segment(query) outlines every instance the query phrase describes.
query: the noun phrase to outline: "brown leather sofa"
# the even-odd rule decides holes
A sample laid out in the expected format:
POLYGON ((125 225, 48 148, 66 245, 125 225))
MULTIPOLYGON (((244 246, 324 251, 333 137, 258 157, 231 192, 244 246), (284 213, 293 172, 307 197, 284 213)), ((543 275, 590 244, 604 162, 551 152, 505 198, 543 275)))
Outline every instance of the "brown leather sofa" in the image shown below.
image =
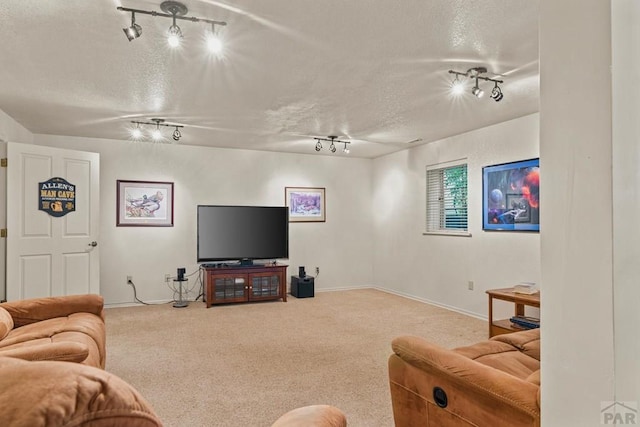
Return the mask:
POLYGON ((106 359, 106 338, 102 296, 89 294, 18 300, 0 304, 0 356, 7 356, 30 360, 42 360, 69 361, 104 368, 106 359))
POLYGON ((540 329, 524 331, 496 336, 491 339, 451 350, 445 349, 418 337, 402 336, 393 340, 392 345, 393 352, 388 361, 390 384, 395 427, 429 426, 446 427, 474 426, 479 427, 540 427, 540 329))
MULTIPOLYGON (((120 378, 104 370, 106 353, 105 344, 106 338, 102 296, 95 295, 77 295, 23 300, 0 304, 0 426, 7 427, 83 426, 90 427, 147 427, 163 426, 150 404, 130 385, 120 378)), ((272 427, 345 427, 347 423, 344 414, 337 408, 326 405, 313 405, 292 410, 278 419, 272 427)))

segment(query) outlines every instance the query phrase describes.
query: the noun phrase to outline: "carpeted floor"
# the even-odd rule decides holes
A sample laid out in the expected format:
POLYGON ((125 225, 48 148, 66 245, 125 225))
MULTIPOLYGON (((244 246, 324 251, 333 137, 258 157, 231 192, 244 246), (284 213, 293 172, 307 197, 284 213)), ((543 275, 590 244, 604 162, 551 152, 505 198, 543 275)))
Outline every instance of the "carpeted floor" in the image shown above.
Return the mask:
POLYGON ((191 426, 258 427, 269 426, 282 414, 296 407, 313 404, 332 404, 346 413, 350 427, 394 426, 387 377, 387 359, 391 352, 390 343, 395 336, 407 334, 422 336, 447 348, 465 345, 487 338, 487 322, 447 310, 373 289, 355 290, 317 293, 314 298, 297 299, 291 296, 286 303, 280 301, 214 306, 207 310, 203 302, 192 302, 188 308, 173 308, 171 304, 107 309, 107 370, 125 379, 146 397, 167 426, 191 426))

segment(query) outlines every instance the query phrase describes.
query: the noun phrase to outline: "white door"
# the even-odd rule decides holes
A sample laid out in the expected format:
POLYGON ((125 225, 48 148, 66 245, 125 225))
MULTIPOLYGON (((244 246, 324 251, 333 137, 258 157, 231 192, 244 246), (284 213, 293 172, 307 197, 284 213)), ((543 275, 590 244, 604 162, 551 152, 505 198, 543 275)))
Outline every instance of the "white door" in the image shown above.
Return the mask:
POLYGON ((6 296, 8 301, 27 298, 88 293, 99 293, 99 249, 98 242, 99 220, 99 154, 18 143, 7 143, 7 235, 6 296), (41 185, 53 178, 61 178, 73 185, 73 194, 65 194, 75 198, 75 210, 58 217, 41 210, 41 185))

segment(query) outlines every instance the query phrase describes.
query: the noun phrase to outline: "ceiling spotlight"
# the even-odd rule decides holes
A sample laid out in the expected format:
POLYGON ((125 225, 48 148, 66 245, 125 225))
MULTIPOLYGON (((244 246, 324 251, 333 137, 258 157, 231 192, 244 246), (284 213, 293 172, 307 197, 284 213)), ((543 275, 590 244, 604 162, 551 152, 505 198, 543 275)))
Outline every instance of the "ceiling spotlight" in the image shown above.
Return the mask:
POLYGON ((333 141, 332 140, 330 147, 330 151, 333 153, 337 152, 336 151, 336 147, 333 141))
POLYGON ((490 97, 496 101, 497 102, 501 101, 502 100, 504 96, 499 86, 498 87, 498 82, 495 82, 495 85, 491 92, 491 93, 490 97))
POLYGON ((139 124, 136 124, 136 128, 132 129, 131 134, 132 139, 137 140, 141 139, 142 137, 142 132, 139 126, 139 124))
POLYGON ((459 80, 459 77, 456 73, 456 77, 452 83, 451 90, 454 95, 459 95, 463 93, 464 91, 464 86, 463 82, 459 80))
POLYGON ((179 46, 183 36, 182 32, 180 28, 176 23, 177 16, 183 17, 188 11, 187 7, 183 4, 179 2, 175 1, 164 1, 161 5, 161 9, 165 12, 171 15, 173 22, 168 31, 168 36, 167 40, 169 45, 174 48, 179 46))
POLYGON ((176 126, 175 131, 174 131, 172 136, 173 140, 178 141, 181 137, 182 136, 180 131, 179 130, 178 126, 176 126))
POLYGON ((123 29, 124 32, 129 41, 131 41, 139 37, 142 33, 142 29, 140 25, 136 24, 135 19, 135 12, 131 12, 131 26, 123 29))
POLYGON ((162 140, 162 133, 159 128, 155 130, 153 130, 151 135, 153 140, 155 141, 159 141, 162 140))
POLYGON ((480 89, 478 85, 478 78, 476 75, 475 85, 472 89, 472 94, 479 98, 481 98, 484 94, 484 90, 480 89))
POLYGON ((322 144, 321 144, 320 140, 318 140, 315 147, 315 150, 319 152, 322 148, 322 144))
POLYGON ((348 143, 346 142, 344 142, 344 147, 343 151, 345 154, 349 154, 350 153, 350 149, 347 146, 348 143))
POLYGON ((153 140, 157 142, 163 139, 162 133, 160 129, 160 124, 164 122, 164 119, 154 118, 150 119, 156 124, 156 129, 151 132, 151 136, 153 140))
POLYGON ((215 30, 215 24, 212 24, 211 32, 207 36, 207 46, 209 51, 214 54, 218 55, 222 52, 223 46, 222 42, 220 38, 217 34, 215 30))
POLYGON ((175 24, 175 20, 174 19, 174 24, 169 28, 168 33, 167 41, 169 45, 173 48, 178 47, 180 44, 181 40, 183 37, 183 35, 180 28, 175 24))

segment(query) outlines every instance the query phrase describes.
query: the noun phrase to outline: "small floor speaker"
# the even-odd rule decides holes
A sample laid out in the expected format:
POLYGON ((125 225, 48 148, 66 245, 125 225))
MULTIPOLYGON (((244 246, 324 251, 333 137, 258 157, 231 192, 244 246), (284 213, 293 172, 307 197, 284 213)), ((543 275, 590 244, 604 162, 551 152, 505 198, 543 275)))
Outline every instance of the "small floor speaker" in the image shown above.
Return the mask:
POLYGON ((295 276, 291 276, 291 295, 297 298, 314 297, 314 277, 308 276, 303 277, 295 276))

